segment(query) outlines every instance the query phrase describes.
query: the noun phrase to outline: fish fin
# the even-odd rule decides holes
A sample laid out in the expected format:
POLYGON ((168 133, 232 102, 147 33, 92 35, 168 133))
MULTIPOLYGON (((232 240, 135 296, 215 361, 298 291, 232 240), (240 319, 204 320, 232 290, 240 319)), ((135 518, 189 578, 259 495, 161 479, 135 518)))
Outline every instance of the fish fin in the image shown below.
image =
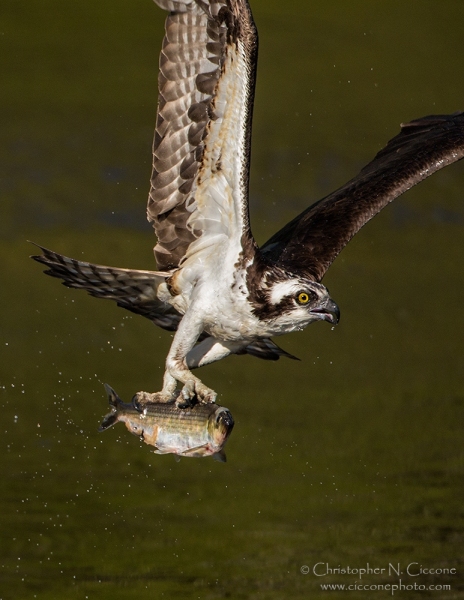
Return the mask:
POLYGON ((121 402, 122 402, 118 395, 117 394, 112 387, 105 383, 104 385, 106 393, 107 393, 108 399, 110 406, 111 406, 116 409, 121 402))
POLYGON ((113 411, 105 416, 101 424, 98 429, 99 432, 101 432, 112 426, 116 423, 118 422, 118 414, 116 410, 113 410, 113 411))
POLYGON ((226 462, 227 462, 226 454, 225 454, 224 450, 220 450, 220 451, 212 455, 213 459, 216 461, 225 463, 226 462))
POLYGON ((109 403, 113 410, 105 416, 98 430, 99 432, 103 431, 112 426, 118 421, 118 406, 122 402, 117 394, 109 385, 105 383, 104 385, 108 398, 109 403))
POLYGON ((188 449, 178 454, 180 456, 184 456, 188 457, 193 455, 200 450, 204 448, 204 445, 200 445, 188 449))
POLYGON ((180 462, 180 456, 176 454, 175 453, 174 458, 177 463, 180 462))

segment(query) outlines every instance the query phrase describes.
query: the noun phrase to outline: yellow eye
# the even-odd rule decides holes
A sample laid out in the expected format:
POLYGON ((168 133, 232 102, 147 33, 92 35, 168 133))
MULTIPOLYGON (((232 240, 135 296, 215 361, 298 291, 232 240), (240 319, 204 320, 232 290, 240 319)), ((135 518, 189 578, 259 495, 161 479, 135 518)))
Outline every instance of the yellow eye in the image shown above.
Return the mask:
POLYGON ((306 304, 309 302, 310 298, 310 296, 305 292, 300 292, 297 297, 297 300, 299 304, 306 304))

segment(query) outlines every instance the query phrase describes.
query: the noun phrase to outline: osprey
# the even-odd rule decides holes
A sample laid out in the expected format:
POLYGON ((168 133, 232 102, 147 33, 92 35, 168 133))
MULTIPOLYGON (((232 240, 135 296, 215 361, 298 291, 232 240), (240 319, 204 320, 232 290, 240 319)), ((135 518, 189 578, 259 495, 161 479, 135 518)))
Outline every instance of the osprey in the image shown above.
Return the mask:
POLYGON ((155 0, 156 4, 169 11, 160 58, 158 113, 153 148, 153 169, 147 211, 158 241, 154 249, 158 271, 144 271, 115 268, 74 260, 41 247, 43 254, 32 258, 47 266, 46 274, 61 278, 67 287, 86 289, 92 296, 114 300, 120 306, 151 319, 156 325, 175 333, 167 358, 162 391, 157 394, 157 400, 169 401, 176 396, 179 382, 182 388, 177 403, 184 406, 196 399, 202 402, 214 402, 217 394, 192 373, 193 369, 233 354, 249 354, 271 360, 290 355, 278 347, 270 338, 301 329, 317 319, 337 324, 340 311, 321 281, 329 266, 358 230, 390 202, 430 174, 464 157, 464 113, 429 116, 402 125, 402 129, 353 180, 303 211, 259 248, 255 242, 249 224, 248 192, 252 114, 258 46, 257 32, 247 0, 155 0))

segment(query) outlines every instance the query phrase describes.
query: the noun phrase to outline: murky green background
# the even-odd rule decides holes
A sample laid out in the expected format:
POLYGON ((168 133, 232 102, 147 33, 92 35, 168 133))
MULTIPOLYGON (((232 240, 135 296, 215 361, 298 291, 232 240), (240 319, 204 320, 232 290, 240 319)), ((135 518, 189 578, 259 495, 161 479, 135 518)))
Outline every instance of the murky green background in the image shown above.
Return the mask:
MULTIPOLYGON (((320 583, 360 583, 355 575, 316 577, 311 570, 317 562, 360 568, 416 563, 426 568, 458 569, 454 576, 402 575, 402 585, 451 585, 451 591, 401 591, 400 598, 464 598, 463 443, 464 163, 449 167, 400 199, 366 227, 344 251, 324 279, 342 310, 341 324, 333 330, 324 322, 280 341, 303 360, 268 364, 249 357, 233 357, 201 370, 204 381, 220 392, 219 401, 231 409, 237 424, 227 447, 228 463, 157 456, 120 426, 100 435, 96 429, 107 409, 102 382, 109 382, 126 401, 139 389, 159 389, 170 336, 138 317, 57 284, 29 259, 28 238, 74 257, 117 266, 152 268, 153 235, 144 215, 151 163, 150 148, 155 117, 157 60, 165 15, 148 0, 2 1, 0 5, 0 142, 1 362, 0 599, 192 599, 379 598, 391 595, 388 591, 322 592, 320 583)), ((251 193, 253 229, 261 242, 297 212, 351 177, 397 131, 400 122, 424 115, 464 109, 464 3, 459 1, 365 1, 253 0, 253 10, 262 37, 255 115, 251 193)), ((368 584, 399 583, 387 574, 362 578, 368 584)))

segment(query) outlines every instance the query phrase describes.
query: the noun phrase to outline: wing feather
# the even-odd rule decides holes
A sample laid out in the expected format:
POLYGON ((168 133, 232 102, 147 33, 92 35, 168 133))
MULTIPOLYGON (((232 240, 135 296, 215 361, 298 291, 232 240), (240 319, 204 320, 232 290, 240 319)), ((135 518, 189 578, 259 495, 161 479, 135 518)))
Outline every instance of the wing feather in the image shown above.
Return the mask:
POLYGON ((244 235, 251 239, 248 214, 248 189, 251 122, 257 51, 257 35, 247 0, 154 0, 159 6, 171 11, 166 21, 166 31, 160 57, 158 114, 153 149, 153 170, 147 210, 148 219, 153 223, 158 242, 154 249, 159 269, 176 268, 188 252, 192 254, 208 245, 207 236, 212 244, 219 232, 239 241, 244 235))
POLYGON ((264 339, 260 339, 247 346, 243 351, 238 353, 245 354, 249 354, 258 358, 275 361, 280 359, 281 355, 282 356, 295 360, 300 360, 295 356, 287 352, 281 348, 270 339, 266 338, 264 339))
POLYGON ((464 157, 464 112, 459 112, 451 115, 431 115, 402 125, 401 132, 386 145, 358 175, 336 191, 311 206, 286 225, 263 245, 261 250, 266 257, 283 268, 303 272, 320 282, 330 265, 348 242, 367 222, 389 203, 409 189, 438 170, 464 157))
POLYGON ((63 280, 64 285, 71 288, 84 289, 94 297, 113 300, 121 307, 152 320, 155 324, 165 329, 172 331, 176 330, 182 316, 171 306, 161 300, 158 296, 159 286, 164 283, 169 273, 126 269, 97 265, 73 259, 59 254, 42 246, 38 246, 43 254, 31 257, 47 267, 46 274, 63 280))

